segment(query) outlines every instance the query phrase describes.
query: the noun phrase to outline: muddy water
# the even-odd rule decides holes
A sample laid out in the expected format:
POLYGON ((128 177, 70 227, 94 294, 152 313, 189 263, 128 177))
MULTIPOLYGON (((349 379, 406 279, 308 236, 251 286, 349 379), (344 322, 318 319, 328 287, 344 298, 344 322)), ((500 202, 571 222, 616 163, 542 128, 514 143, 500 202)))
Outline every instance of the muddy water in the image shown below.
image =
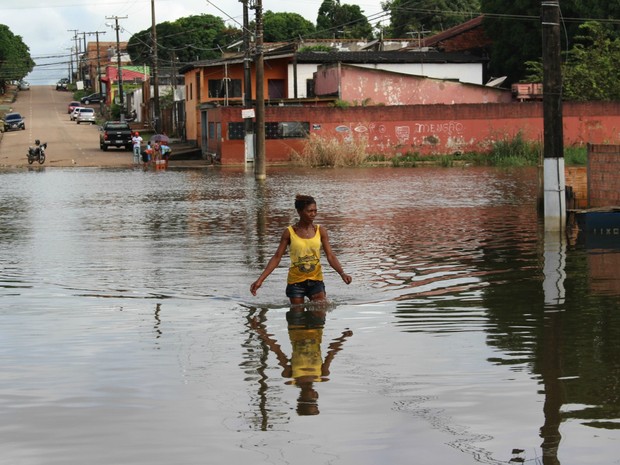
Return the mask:
POLYGON ((527 170, 413 168, 409 169, 303 170, 271 169, 266 183, 257 185, 251 172, 238 169, 149 172, 123 170, 65 169, 0 173, 0 416, 0 464, 203 464, 207 463, 332 464, 464 464, 524 461, 531 463, 618 463, 620 316, 619 252, 613 249, 591 250, 569 243, 551 246, 540 232, 536 212, 536 172, 527 170), (296 218, 291 202, 295 192, 315 195, 319 202, 318 223, 328 228, 333 248, 355 281, 347 287, 331 269, 325 275, 330 304, 324 320, 287 325, 288 306, 284 293, 285 268, 277 269, 253 298, 247 290, 273 252, 282 229, 296 218), (309 384, 291 375, 291 358, 317 356, 323 371, 309 384))

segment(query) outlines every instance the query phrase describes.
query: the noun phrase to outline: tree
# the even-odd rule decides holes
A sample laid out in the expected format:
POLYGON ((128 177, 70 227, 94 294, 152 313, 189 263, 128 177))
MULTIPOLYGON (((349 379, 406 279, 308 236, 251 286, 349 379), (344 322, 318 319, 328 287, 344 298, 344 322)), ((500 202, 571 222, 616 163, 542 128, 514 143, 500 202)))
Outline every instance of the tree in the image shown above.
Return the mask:
MULTIPOLYGON (((516 0, 508 2, 504 0, 480 0, 482 13, 486 15, 484 22, 485 33, 493 42, 489 67, 489 74, 497 76, 508 75, 508 83, 517 82, 524 79, 528 72, 526 62, 539 60, 542 55, 540 16, 541 0, 516 0)), ((610 2, 606 0, 560 0, 563 21, 562 42, 562 49, 570 49, 580 24, 584 22, 575 18, 587 18, 612 19, 620 17, 620 2, 610 2)), ((617 37, 620 32, 617 26, 609 31, 617 37)))
POLYGON ((350 38, 367 39, 372 37, 372 27, 358 5, 341 4, 339 0, 324 0, 319 9, 317 19, 317 37, 330 38, 350 38))
POLYGON ((301 37, 307 37, 315 32, 315 27, 313 23, 307 20, 302 16, 296 13, 275 13, 269 10, 264 13, 263 19, 264 37, 264 42, 284 42, 297 40, 301 37))
POLYGON ((406 38, 411 33, 424 31, 433 32, 439 32, 459 24, 471 18, 479 15, 480 9, 480 0, 388 0, 382 4, 384 11, 390 11, 390 25, 387 32, 390 37, 397 38, 406 38))
POLYGON ((17 80, 23 79, 33 68, 35 64, 30 55, 29 47, 23 42, 21 36, 14 35, 6 25, 0 24, 0 87, 4 88, 6 81, 17 80))
MULTIPOLYGON (((586 22, 580 26, 574 38, 575 45, 566 53, 566 59, 563 66, 563 99, 578 101, 603 100, 609 101, 620 100, 620 77, 617 72, 617 64, 620 60, 620 38, 616 37, 607 29, 597 22, 586 22)), ((526 63, 529 73, 528 78, 533 81, 543 81, 543 67, 541 61, 531 61, 526 63)))
MULTIPOLYGON (((242 34, 241 30, 227 27, 222 19, 216 16, 203 14, 180 18, 172 22, 164 22, 156 25, 158 48, 157 52, 159 60, 163 63, 170 63, 174 60, 180 63, 185 63, 198 60, 212 59, 221 56, 221 48, 241 38, 242 34)), ((133 35, 129 40, 127 49, 134 64, 151 64, 152 50, 151 29, 149 28, 133 35)))

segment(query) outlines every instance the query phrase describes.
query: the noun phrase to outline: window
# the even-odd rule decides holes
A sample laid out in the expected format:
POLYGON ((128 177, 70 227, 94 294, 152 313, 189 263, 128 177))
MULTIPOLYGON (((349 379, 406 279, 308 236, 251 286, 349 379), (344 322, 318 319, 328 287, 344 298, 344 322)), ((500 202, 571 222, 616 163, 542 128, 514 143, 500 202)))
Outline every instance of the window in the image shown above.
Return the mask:
MULTIPOLYGON (((308 138, 310 126, 309 122, 269 122, 265 124, 265 139, 271 139, 308 138)), ((228 125, 228 140, 240 140, 244 139, 245 133, 245 123, 241 122, 230 122, 228 125)))
POLYGON ((314 92, 314 80, 312 79, 307 79, 306 82, 306 98, 312 98, 316 96, 314 92))
POLYGON ((285 81, 282 79, 268 79, 268 99, 281 99, 286 97, 285 90, 285 81))
POLYGON ((245 128, 245 123, 241 122, 242 123, 236 122, 232 122, 228 124, 228 140, 243 140, 245 135, 244 126, 245 128))
POLYGON ((240 98, 242 95, 242 83, 241 79, 224 79, 208 80, 208 88, 209 98, 240 98))
POLYGON ((308 137, 309 131, 309 122, 271 122, 265 124, 265 135, 266 139, 276 139, 299 138, 304 138, 308 137))

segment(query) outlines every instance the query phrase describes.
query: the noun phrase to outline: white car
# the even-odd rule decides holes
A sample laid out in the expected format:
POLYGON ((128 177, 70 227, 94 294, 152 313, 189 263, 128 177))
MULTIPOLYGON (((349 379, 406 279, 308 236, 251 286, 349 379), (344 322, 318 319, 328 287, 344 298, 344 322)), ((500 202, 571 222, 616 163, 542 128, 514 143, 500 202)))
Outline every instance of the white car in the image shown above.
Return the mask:
POLYGON ((70 114, 70 119, 71 121, 75 121, 78 114, 81 109, 85 107, 77 107, 73 109, 73 110, 70 114))
POLYGON ((84 122, 87 123, 95 124, 95 110, 91 108, 86 108, 80 107, 75 119, 78 125, 79 124, 84 122))

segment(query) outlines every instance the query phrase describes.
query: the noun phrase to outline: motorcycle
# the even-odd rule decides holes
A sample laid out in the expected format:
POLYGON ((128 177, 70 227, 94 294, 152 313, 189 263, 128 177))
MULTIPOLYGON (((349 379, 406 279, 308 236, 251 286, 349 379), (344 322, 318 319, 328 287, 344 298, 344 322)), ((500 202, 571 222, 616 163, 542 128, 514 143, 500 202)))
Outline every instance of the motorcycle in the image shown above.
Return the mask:
POLYGON ((29 146, 27 156, 29 164, 33 164, 34 161, 36 161, 40 164, 44 163, 46 158, 45 151, 47 147, 47 143, 41 144, 39 140, 35 140, 35 147, 29 146))

